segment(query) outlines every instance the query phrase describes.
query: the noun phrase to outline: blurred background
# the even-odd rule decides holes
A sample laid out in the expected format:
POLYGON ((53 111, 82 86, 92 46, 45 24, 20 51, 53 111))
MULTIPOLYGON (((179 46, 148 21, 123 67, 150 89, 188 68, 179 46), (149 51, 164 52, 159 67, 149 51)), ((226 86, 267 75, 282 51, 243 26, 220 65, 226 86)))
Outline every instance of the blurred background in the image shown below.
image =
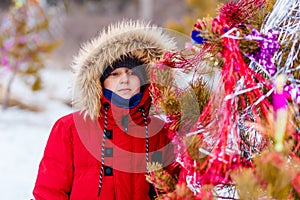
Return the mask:
POLYGON ((142 19, 147 20, 159 26, 182 33, 187 39, 197 19, 209 16, 214 17, 219 4, 225 1, 208 0, 0 0, 0 141, 0 199, 14 199, 19 200, 31 198, 39 163, 52 126, 57 119, 75 110, 71 107, 72 97, 73 77, 70 67, 73 55, 77 53, 82 43, 97 35, 102 28, 121 19, 142 19))
MULTIPOLYGON (((208 1, 204 0, 31 0, 31 2, 39 2, 43 9, 50 23, 49 30, 53 33, 52 37, 56 39, 61 39, 61 43, 57 49, 53 53, 55 59, 59 59, 60 62, 59 67, 68 67, 73 54, 77 52, 80 45, 84 42, 97 35, 98 31, 109 24, 125 18, 130 19, 144 19, 160 26, 168 28, 184 33, 188 35, 191 30, 196 19, 208 16, 214 16, 219 4, 226 1, 218 0, 212 0, 208 1)), ((0 0, 0 13, 1 17, 7 13, 13 2, 30 2, 30 0, 0 0)))

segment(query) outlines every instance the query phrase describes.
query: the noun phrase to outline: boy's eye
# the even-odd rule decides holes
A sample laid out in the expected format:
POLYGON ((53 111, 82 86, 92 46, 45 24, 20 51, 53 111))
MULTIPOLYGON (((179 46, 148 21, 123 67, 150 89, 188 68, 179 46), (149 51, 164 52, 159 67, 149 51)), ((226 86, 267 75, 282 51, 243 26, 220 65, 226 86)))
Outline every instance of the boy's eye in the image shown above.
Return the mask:
POLYGON ((120 74, 117 72, 113 72, 109 75, 112 76, 118 76, 120 74))
POLYGON ((133 75, 134 74, 132 70, 129 70, 127 73, 127 75, 133 75))
POLYGON ((136 74, 131 70, 127 70, 125 71, 116 71, 112 72, 109 76, 115 77, 120 76, 126 75, 125 74, 129 76, 134 75, 136 74))

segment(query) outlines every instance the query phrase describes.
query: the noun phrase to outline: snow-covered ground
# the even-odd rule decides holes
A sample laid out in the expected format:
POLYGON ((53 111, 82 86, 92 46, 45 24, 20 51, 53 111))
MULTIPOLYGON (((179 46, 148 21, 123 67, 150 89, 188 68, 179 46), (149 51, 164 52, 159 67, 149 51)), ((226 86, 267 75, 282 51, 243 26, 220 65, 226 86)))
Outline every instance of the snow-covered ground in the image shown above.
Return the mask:
MULTIPOLYGON (((73 111, 73 109, 62 102, 72 99, 73 76, 70 70, 52 69, 44 69, 42 72, 42 78, 44 85, 44 89, 38 92, 32 92, 18 79, 14 82, 12 90, 13 96, 22 99, 25 103, 39 106, 45 109, 41 112, 32 112, 15 107, 12 107, 5 110, 0 109, 0 193, 0 199, 13 200, 28 200, 33 197, 32 193, 38 169, 38 166, 43 153, 46 142, 52 126, 58 118, 73 111)), ((2 73, 1 81, 5 80, 2 73)))

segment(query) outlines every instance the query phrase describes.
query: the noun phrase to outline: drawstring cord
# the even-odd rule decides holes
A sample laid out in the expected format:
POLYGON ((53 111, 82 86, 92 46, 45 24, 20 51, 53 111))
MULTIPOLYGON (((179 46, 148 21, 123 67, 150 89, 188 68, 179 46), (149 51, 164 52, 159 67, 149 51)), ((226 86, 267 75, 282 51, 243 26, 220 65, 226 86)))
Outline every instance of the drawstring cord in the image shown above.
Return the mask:
POLYGON ((107 131, 108 114, 108 112, 107 112, 109 108, 109 103, 105 102, 107 103, 104 103, 104 108, 105 112, 104 119, 104 131, 102 143, 101 148, 101 165, 100 174, 99 183, 98 192, 98 196, 100 196, 100 194, 102 187, 102 182, 104 167, 104 160, 105 148, 105 144, 107 137, 106 135, 107 131))
POLYGON ((149 161, 149 136, 148 125, 147 118, 145 114, 145 110, 143 106, 142 105, 139 109, 140 112, 142 112, 142 114, 144 121, 145 126, 146 138, 145 136, 146 142, 146 173, 148 173, 147 165, 149 161))
MULTIPOLYGON (((104 119, 104 131, 102 143, 101 148, 101 165, 99 183, 98 191, 98 195, 99 197, 101 192, 102 186, 102 182, 104 167, 104 160, 105 148, 105 144, 107 137, 106 135, 107 131, 108 113, 109 105, 108 103, 104 103, 104 108, 105 112, 104 119)), ((147 118, 145 114, 145 110, 144 107, 140 107, 139 110, 142 114, 144 120, 146 136, 146 173, 148 173, 147 164, 149 161, 149 134, 147 118)))

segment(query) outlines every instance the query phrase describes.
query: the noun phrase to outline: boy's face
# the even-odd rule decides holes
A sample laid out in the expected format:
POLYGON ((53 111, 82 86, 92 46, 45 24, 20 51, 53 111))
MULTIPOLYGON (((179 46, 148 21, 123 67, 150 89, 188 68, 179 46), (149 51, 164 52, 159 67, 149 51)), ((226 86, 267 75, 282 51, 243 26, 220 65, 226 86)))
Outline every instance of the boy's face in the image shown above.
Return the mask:
POLYGON ((103 84, 104 88, 111 90, 111 91, 125 99, 129 99, 134 95, 140 92, 140 79, 136 75, 132 73, 132 70, 125 67, 120 67, 122 68, 118 68, 111 72, 109 76, 104 80, 103 84))

